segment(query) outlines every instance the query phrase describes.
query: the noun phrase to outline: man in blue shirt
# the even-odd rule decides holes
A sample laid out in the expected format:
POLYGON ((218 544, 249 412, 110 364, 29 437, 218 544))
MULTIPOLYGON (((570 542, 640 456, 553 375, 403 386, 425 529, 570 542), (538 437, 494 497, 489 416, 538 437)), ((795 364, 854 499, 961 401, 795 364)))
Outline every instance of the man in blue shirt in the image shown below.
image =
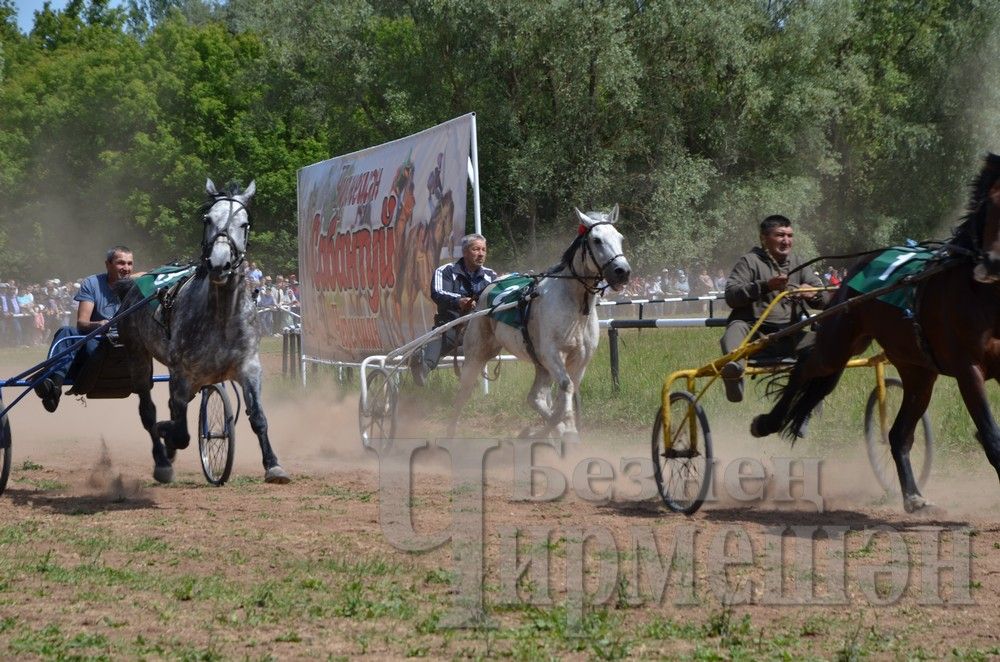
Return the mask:
MULTIPOLYGON (((69 336, 88 333, 97 328, 106 324, 118 311, 120 303, 111 286, 119 280, 133 275, 133 254, 129 248, 119 245, 108 250, 105 264, 106 272, 92 275, 83 280, 74 300, 79 302, 77 313, 76 326, 66 326, 59 329, 53 338, 52 345, 69 336)), ((58 407, 62 386, 67 376, 73 378, 98 347, 99 338, 95 337, 79 348, 74 355, 68 355, 61 360, 52 371, 35 389, 36 394, 41 398, 45 409, 53 413, 58 407)), ((67 341, 57 348, 56 354, 70 346, 67 341)))

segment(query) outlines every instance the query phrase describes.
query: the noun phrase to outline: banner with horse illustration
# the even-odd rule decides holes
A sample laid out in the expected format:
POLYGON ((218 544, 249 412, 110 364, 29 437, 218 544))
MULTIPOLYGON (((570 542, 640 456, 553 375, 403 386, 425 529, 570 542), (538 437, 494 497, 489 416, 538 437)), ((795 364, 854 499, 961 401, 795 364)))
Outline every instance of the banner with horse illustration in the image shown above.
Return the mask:
POLYGON ((384 354, 430 330, 436 308, 429 297, 433 270, 446 259, 457 259, 466 225, 467 173, 475 117, 469 114, 402 139, 304 167, 298 171, 298 228, 303 355, 318 360, 357 362, 372 354, 384 354))

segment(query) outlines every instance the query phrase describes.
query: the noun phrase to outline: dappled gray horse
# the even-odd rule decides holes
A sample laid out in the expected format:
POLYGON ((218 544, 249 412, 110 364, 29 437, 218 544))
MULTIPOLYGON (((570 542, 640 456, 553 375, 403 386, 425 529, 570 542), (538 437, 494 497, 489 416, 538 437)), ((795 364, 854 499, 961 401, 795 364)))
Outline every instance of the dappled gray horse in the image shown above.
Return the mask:
MULTIPOLYGON (((261 365, 259 359, 260 332, 256 320, 255 303, 245 284, 243 268, 250 225, 247 203, 256 190, 254 181, 242 193, 234 184, 220 193, 209 179, 205 188, 209 198, 203 208, 204 231, 201 258, 194 275, 175 291, 168 291, 163 304, 155 308, 146 306, 118 323, 119 337, 128 350, 134 390, 140 397, 139 411, 142 423, 151 436, 155 479, 162 483, 171 483, 174 474, 171 461, 176 450, 186 448, 191 440, 187 422, 187 406, 203 386, 234 379, 242 386, 249 421, 260 442, 266 482, 287 483, 290 477, 280 466, 268 439, 267 423, 261 403, 261 365), (170 375, 170 420, 157 422, 155 406, 151 398, 152 378, 152 356, 168 367, 170 375)), ((139 288, 129 279, 115 285, 123 309, 144 298, 139 288)))
MULTIPOLYGON (((503 348, 519 358, 535 364, 535 377, 527 401, 543 420, 543 426, 539 431, 525 430, 522 435, 545 435, 554 430, 568 440, 578 439, 573 397, 578 391, 585 371, 598 345, 599 331, 596 303, 602 280, 615 290, 621 290, 630 278, 630 266, 622 251, 623 236, 612 226, 618 220, 618 205, 610 213, 574 211, 579 226, 577 236, 562 257, 560 263, 539 276, 535 290, 537 296, 531 303, 527 326, 527 339, 522 331, 488 316, 481 316, 470 320, 463 341, 464 361, 449 434, 454 435, 462 407, 472 392, 485 364, 503 348), (549 395, 553 382, 557 385, 554 403, 549 395)), ((480 297, 479 309, 486 308, 490 287, 480 297)))

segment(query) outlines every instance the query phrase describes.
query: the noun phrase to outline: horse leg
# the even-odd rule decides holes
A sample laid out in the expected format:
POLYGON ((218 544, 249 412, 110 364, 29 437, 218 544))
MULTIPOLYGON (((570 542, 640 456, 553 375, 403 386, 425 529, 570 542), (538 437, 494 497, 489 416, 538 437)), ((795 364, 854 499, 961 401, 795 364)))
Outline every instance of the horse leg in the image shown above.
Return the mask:
POLYGON ((170 395, 169 400, 170 420, 157 422, 156 424, 157 435, 165 442, 168 453, 187 448, 190 442, 190 435, 187 424, 187 405, 193 397, 190 381, 186 378, 176 373, 171 374, 169 384, 170 395))
POLYGON ((486 319, 478 318, 469 322, 463 341, 463 347, 464 361, 462 366, 459 387, 453 403, 453 413, 447 429, 448 438, 455 438, 456 433, 462 409, 474 390, 476 382, 482 374, 483 368, 490 359, 498 354, 501 348, 486 319))
POLYGON ((566 369, 563 355, 557 350, 553 349, 549 352, 538 356, 541 363, 541 368, 547 371, 556 385, 557 389, 551 413, 547 418, 543 434, 547 434, 553 430, 557 430, 562 435, 567 432, 567 414, 572 414, 572 399, 574 391, 574 384, 566 369))
POLYGON ((580 413, 577 409, 577 400, 574 396, 578 396, 584 373, 589 362, 593 351, 584 354, 576 353, 567 357, 566 367, 572 386, 572 393, 568 401, 570 407, 565 418, 567 428, 563 435, 579 441, 579 428, 577 424, 580 413))
POLYGON ((153 477, 156 481, 164 484, 173 482, 174 472, 167 449, 161 440, 158 432, 156 418, 156 407, 151 396, 151 389, 147 387, 138 391, 139 401, 139 412, 142 425, 150 435, 152 443, 152 452, 154 463, 153 477))
MULTIPOLYGON (((545 368, 536 364, 534 380, 527 397, 528 404, 533 409, 547 422, 552 418, 552 412, 550 401, 550 389, 553 381, 551 376, 545 368)), ((520 433, 520 438, 529 438, 535 436, 536 433, 529 424, 520 433)))
POLYGON ((914 432, 930 401, 937 374, 925 368, 907 365, 896 366, 903 385, 903 401, 888 434, 891 451, 896 467, 906 512, 911 513, 931 505, 920 493, 913 473, 909 455, 914 439, 914 432))
POLYGON ((1000 476, 1000 430, 990 410, 985 388, 984 377, 980 369, 974 365, 970 365, 964 370, 957 373, 956 377, 964 403, 977 428, 977 437, 990 463, 1000 476))
POLYGON ((244 370, 240 380, 245 399, 246 413, 252 429, 258 438, 261 451, 266 483, 285 484, 290 482, 290 476, 280 465, 270 443, 268 433, 268 425, 261 401, 261 380, 262 370, 258 360, 253 360, 244 370))

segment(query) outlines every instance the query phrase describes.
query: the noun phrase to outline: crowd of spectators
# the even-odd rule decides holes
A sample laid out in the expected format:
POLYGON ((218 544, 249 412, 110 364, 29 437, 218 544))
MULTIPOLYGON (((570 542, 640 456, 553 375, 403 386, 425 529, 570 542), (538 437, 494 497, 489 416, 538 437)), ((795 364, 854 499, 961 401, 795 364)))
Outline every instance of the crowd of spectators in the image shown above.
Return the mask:
POLYGON ((21 347, 48 344, 51 334, 61 326, 68 324, 71 315, 75 314, 76 306, 73 297, 79 289, 79 282, 65 284, 58 279, 51 279, 43 283, 23 283, 13 279, 0 282, 0 345, 10 347, 21 347))
MULTIPOLYGON (((616 294, 615 298, 620 300, 637 298, 652 299, 717 295, 721 296, 724 292, 728 273, 722 268, 714 269, 702 268, 689 272, 681 268, 665 268, 658 274, 634 276, 624 291, 616 294)), ((820 275, 826 285, 834 287, 839 286, 846 273, 846 269, 828 268, 820 275)))
MULTIPOLYGON (((727 308, 722 298, 725 290, 728 273, 727 269, 699 267, 690 271, 682 268, 664 268, 660 272, 646 275, 634 275, 623 291, 613 293, 609 290, 605 294, 606 300, 621 302, 636 300, 645 300, 651 302, 645 305, 644 315, 666 317, 705 314, 725 315, 727 308), (664 299, 706 297, 718 297, 711 305, 707 302, 652 303, 664 299)), ((828 268, 817 273, 827 286, 838 287, 846 274, 846 269, 828 268)), ((615 312, 606 314, 622 318, 631 314, 617 308, 615 312)))
POLYGON ((702 268, 689 272, 681 268, 665 268, 658 274, 633 277, 626 289, 618 298, 643 298, 652 299, 682 297, 694 297, 720 294, 724 291, 727 275, 726 271, 720 268, 711 271, 707 268, 702 268))
MULTIPOLYGON (((13 279, 6 279, 0 282, 0 346, 7 347, 47 346, 51 336, 60 327, 74 324, 78 304, 73 298, 79 290, 82 279, 72 282, 64 282, 56 277, 41 283, 26 283, 13 279)), ((252 261, 245 265, 247 287, 258 291, 257 302, 262 332, 268 335, 279 335, 284 327, 297 324, 299 320, 299 284, 296 275, 265 275, 252 261)))
POLYGON ((300 310, 299 299, 299 283, 295 274, 282 275, 278 274, 266 275, 255 262, 249 261, 244 264, 247 287, 258 291, 257 297, 258 317, 263 333, 280 337, 282 329, 299 323, 300 310))

